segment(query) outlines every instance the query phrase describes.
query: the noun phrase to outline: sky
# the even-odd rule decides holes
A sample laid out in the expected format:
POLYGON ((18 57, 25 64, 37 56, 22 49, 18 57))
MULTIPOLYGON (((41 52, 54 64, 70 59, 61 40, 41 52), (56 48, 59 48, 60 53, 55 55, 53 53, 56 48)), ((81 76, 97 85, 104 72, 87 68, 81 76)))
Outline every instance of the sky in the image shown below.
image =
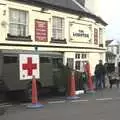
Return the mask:
POLYGON ((119 40, 120 42, 120 28, 119 30, 120 26, 120 0, 103 0, 103 2, 101 4, 101 15, 106 22, 108 23, 108 27, 107 25, 106 30, 107 40, 110 39, 119 40))

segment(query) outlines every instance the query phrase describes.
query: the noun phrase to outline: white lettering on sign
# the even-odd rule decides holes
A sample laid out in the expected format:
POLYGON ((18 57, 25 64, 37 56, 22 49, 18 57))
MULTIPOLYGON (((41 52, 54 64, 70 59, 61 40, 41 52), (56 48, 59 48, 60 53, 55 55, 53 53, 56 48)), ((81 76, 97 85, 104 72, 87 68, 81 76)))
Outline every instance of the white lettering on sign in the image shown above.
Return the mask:
POLYGON ((20 80, 32 79, 33 76, 35 76, 35 78, 39 78, 39 70, 40 72, 39 65, 39 55, 24 54, 20 54, 19 57, 19 64, 20 76, 20 80))
POLYGON ((71 22, 70 25, 70 38, 72 42, 83 42, 87 43, 85 42, 89 43, 91 39, 91 35, 92 31, 90 26, 89 25, 85 25, 78 23, 71 22))

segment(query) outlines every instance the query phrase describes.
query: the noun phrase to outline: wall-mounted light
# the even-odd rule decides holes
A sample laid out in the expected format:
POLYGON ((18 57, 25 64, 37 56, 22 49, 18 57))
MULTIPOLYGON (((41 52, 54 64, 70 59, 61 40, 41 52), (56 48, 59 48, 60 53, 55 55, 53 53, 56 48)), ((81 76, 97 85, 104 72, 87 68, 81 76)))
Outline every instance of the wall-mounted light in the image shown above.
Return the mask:
POLYGON ((7 23, 6 21, 2 21, 1 24, 1 26, 6 27, 7 23))
POLYGON ((84 15, 79 15, 78 18, 79 21, 83 16, 84 15))
POLYGON ((41 12, 44 12, 48 10, 47 8, 42 7, 41 10, 41 12))
POLYGON ((6 10, 3 10, 3 16, 7 15, 6 14, 6 10))
POLYGON ((98 20, 97 22, 96 20, 95 24, 99 24, 98 20))
POLYGON ((38 50, 38 47, 37 46, 33 47, 35 48, 35 52, 39 51, 38 50))

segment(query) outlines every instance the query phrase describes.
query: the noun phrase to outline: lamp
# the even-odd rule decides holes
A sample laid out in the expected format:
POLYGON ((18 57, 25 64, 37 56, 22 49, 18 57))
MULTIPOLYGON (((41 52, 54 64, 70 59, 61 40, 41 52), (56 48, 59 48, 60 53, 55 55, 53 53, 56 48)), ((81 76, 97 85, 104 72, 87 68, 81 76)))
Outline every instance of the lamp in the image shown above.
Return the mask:
POLYGON ((38 47, 36 45, 35 47, 35 51, 37 52, 38 51, 38 47))
POLYGON ((6 10, 3 10, 3 16, 7 15, 6 14, 6 10))
POLYGON ((78 18, 79 21, 83 16, 84 15, 79 15, 78 18))
POLYGON ((44 12, 48 10, 47 8, 42 7, 41 10, 41 12, 44 12))
POLYGON ((1 26, 6 27, 7 23, 7 22, 3 20, 2 22, 1 20, 1 26))

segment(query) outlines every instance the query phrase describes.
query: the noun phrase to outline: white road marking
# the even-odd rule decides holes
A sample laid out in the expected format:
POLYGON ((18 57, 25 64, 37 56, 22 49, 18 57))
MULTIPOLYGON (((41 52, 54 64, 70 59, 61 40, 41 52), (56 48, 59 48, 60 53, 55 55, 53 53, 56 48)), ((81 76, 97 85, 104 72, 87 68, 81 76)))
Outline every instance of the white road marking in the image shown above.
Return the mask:
POLYGON ((29 104, 30 103, 23 103, 19 105, 25 106, 29 104))
MULTIPOLYGON (((97 101, 101 101, 114 100, 120 100, 120 97, 117 97, 113 98, 100 98, 94 99, 90 100, 92 99, 87 100, 89 99, 85 99, 81 100, 81 99, 76 100, 72 100, 70 101, 71 103, 84 102, 88 102, 93 100, 97 101)), ((56 101, 49 101, 48 104, 58 104, 67 102, 67 100, 60 100, 56 101)), ((5 103, 1 103, 0 106, 1 107, 11 107, 15 105, 13 104, 5 103)), ((30 103, 22 103, 18 105, 22 105, 25 106, 29 104, 30 103)))
POLYGON ((88 102, 90 100, 72 100, 71 102, 73 103, 78 102, 88 102))
POLYGON ((61 103, 65 103, 67 101, 64 100, 62 101, 55 101, 47 102, 50 104, 61 103))
POLYGON ((110 100, 113 100, 113 98, 100 98, 95 100, 100 101, 110 100))
POLYGON ((1 105, 0 106, 1 107, 11 107, 14 106, 10 104, 6 105, 8 104, 4 105, 5 104, 1 105))

